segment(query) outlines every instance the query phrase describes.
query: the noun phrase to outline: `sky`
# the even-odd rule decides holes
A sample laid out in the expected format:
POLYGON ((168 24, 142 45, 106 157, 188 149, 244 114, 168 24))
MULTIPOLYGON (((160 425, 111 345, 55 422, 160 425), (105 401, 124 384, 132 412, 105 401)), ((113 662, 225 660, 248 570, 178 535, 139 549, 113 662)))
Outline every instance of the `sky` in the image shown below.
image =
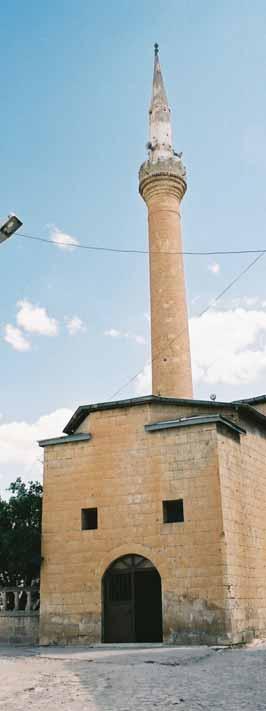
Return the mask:
MULTIPOLYGON (((266 46, 266 6, 262 0, 195 1, 191 0, 111 0, 92 4, 84 0, 48 0, 44 3, 10 1, 1 8, 0 218, 14 211, 24 221, 21 233, 53 240, 51 245, 16 235, 0 246, 1 299, 0 304, 0 488, 3 493, 10 482, 20 475, 26 480, 40 478, 42 453, 35 442, 41 437, 58 436, 78 405, 109 400, 121 387, 120 398, 150 393, 149 277, 147 256, 84 250, 72 244, 147 250, 147 210, 138 193, 138 168, 146 158, 154 41, 159 43, 162 69, 172 114, 175 150, 182 151, 188 177, 188 189, 182 205, 184 251, 252 250, 265 248, 266 95, 265 90, 266 46), (123 387, 139 370, 141 374, 127 386, 123 387)), ((215 304, 213 299, 251 262, 255 254, 185 257, 195 397, 206 399, 215 391, 218 400, 230 400, 264 393, 266 368, 266 255, 215 304), (200 313, 210 303, 210 309, 200 318, 200 313)))

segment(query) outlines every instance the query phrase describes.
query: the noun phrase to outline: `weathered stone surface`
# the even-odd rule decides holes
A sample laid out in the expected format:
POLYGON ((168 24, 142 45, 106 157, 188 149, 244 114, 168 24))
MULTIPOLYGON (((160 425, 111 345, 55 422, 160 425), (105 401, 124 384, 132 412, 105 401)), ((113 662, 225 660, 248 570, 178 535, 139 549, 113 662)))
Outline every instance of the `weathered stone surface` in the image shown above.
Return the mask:
MULTIPOLYGON (((102 602, 102 578, 107 567, 119 556, 135 553, 150 559, 160 573, 162 581, 164 640, 186 642, 240 641, 262 633, 266 629, 265 524, 265 458, 266 440, 262 431, 242 421, 248 433, 240 438, 212 424, 147 433, 143 426, 153 421, 197 413, 189 404, 179 405, 146 404, 136 407, 92 412, 79 429, 92 432, 92 439, 88 442, 48 447, 45 452, 45 485, 43 523, 43 556, 41 602, 41 638, 43 642, 97 642, 101 640, 102 602), (162 500, 184 498, 185 523, 163 524, 162 500), (98 507, 98 530, 81 531, 80 514, 83 507, 98 507), (256 487, 254 491, 254 467, 256 467, 256 487)), ((222 412, 230 417, 229 404, 222 412)))
POLYGON ((29 612, 31 613, 19 612, 14 612, 10 613, 6 612, 0 612, 0 644, 6 644, 4 643, 28 645, 38 644, 39 640, 39 613, 29 612))
POLYGON ((152 380, 152 393, 156 395, 184 398, 192 398, 192 377, 184 271, 182 249, 180 202, 186 189, 186 185, 181 162, 173 158, 152 164, 149 160, 140 169, 140 192, 148 207, 150 276, 151 314, 152 380))
POLYGON ((149 160, 145 161, 141 166, 139 172, 139 184, 140 194, 142 195, 145 188, 145 182, 148 177, 155 176, 161 177, 165 176, 179 179, 179 186, 177 196, 181 199, 184 195, 187 189, 186 180, 186 171, 180 158, 172 157, 166 160, 162 160, 155 163, 149 160))

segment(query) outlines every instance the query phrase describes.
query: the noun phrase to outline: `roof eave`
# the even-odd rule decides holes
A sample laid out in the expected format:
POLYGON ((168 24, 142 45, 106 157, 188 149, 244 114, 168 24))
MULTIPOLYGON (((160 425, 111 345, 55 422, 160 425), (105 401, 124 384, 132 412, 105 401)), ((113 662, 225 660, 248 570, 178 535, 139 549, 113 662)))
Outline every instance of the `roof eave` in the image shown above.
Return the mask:
POLYGON ((246 430, 242 427, 230 419, 218 414, 217 415, 213 415, 201 416, 190 417, 152 423, 144 426, 145 431, 149 432, 160 431, 168 429, 188 427, 195 426, 210 425, 222 425, 233 431, 237 432, 238 435, 246 434, 246 430))
POLYGON ((71 443, 88 441, 92 438, 90 433, 80 433, 67 436, 62 436, 40 440, 38 442, 39 447, 55 446, 53 445, 67 444, 71 443))
POLYGON ((220 406, 230 406, 231 403, 227 402, 223 402, 199 400, 179 398, 172 398, 152 395, 142 396, 143 397, 125 399, 116 401, 107 401, 105 402, 79 406, 66 425, 63 432, 67 434, 73 434, 80 425, 89 414, 100 410, 104 410, 135 406, 152 403, 163 404, 183 405, 202 406, 202 407, 207 406, 216 408, 220 406))
POLYGON ((249 417, 266 426, 266 417, 252 406, 252 402, 266 401, 266 396, 260 396, 254 399, 233 401, 229 402, 191 399, 163 397, 163 396, 149 395, 145 396, 114 401, 108 401, 86 405, 79 406, 66 425, 63 432, 68 435, 74 434, 78 428, 89 414, 98 411, 123 408, 148 404, 188 405, 195 406, 206 407, 215 409, 223 407, 231 407, 235 410, 240 412, 249 417))
POLYGON ((237 400, 232 402, 232 404, 247 404, 251 405, 255 403, 266 403, 266 394, 264 394, 262 395, 250 398, 248 398, 237 400))
POLYGON ((262 413, 257 410, 252 406, 250 404, 246 404, 242 402, 237 402, 239 403, 232 403, 232 404, 234 408, 245 416, 245 415, 249 418, 253 419, 260 423, 266 427, 266 416, 262 413))

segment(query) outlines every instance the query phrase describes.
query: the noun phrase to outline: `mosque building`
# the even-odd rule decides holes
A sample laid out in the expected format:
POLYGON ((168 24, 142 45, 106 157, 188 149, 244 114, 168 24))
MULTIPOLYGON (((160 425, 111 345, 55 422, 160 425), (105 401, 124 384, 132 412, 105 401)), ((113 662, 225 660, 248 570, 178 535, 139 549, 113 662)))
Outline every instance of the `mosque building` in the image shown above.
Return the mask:
POLYGON ((266 632, 266 395, 235 402, 200 401, 193 398, 190 348, 180 220, 181 203, 187 188, 186 175, 181 156, 173 148, 170 110, 162 76, 157 44, 155 47, 153 86, 149 117, 148 157, 139 170, 139 191, 148 209, 151 316, 152 394, 148 396, 79 406, 65 427, 64 436, 40 441, 44 451, 44 480, 40 643, 100 643, 156 642, 226 644, 249 640, 266 632))

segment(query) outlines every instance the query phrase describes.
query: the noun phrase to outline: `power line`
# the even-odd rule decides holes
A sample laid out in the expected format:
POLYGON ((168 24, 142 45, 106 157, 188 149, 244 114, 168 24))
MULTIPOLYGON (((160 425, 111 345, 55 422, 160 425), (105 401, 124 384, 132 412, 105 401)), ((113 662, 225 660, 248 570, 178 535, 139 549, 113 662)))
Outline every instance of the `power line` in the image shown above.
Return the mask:
MULTIPOLYGON (((215 297, 197 316, 197 318, 200 318, 212 308, 232 287, 234 285, 250 270, 251 270, 260 259, 264 257, 266 251, 263 251, 253 260, 215 297)), ((110 400, 113 400, 116 396, 136 379, 144 370, 144 367, 139 371, 126 382, 111 396, 110 400)), ((151 365, 162 355, 163 351, 161 349, 151 360, 151 365)), ((175 341, 175 337, 168 342, 169 347, 175 341)), ((179 335, 182 335, 186 329, 183 329, 179 335)))
MULTIPOLYGON (((254 250, 232 250, 210 251, 190 251, 168 252, 161 251, 159 252, 151 252, 160 254, 192 256, 207 256, 253 254, 257 255, 254 260, 237 275, 197 316, 199 318, 209 311, 242 277, 266 254, 266 250, 252 249, 254 250)), ((149 255, 149 250, 122 249, 107 247, 101 247, 93 245, 87 245, 74 242, 66 242, 62 241, 58 242, 33 235, 19 233, 16 235, 24 238, 46 243, 56 246, 61 245, 66 247, 70 247, 95 251, 126 254, 138 254, 149 255)), ((145 370, 142 368, 119 388, 110 398, 112 400, 125 388, 133 382, 145 370)), ((161 356, 162 351, 151 359, 151 364, 161 356)), ((174 342, 175 338, 168 343, 168 346, 174 342)), ((180 335, 184 332, 183 330, 180 335)))
POLYGON ((172 252, 164 251, 156 251, 129 249, 123 249, 111 247, 104 247, 93 245, 89 245, 73 242, 56 241, 34 235, 24 234, 19 232, 16 236, 19 237, 49 244, 57 247, 59 246, 78 249, 83 249, 91 251, 95 251, 111 253, 148 255, 149 253, 156 254, 174 255, 195 256, 214 256, 252 254, 265 254, 266 250, 258 249, 236 250, 199 251, 176 251, 172 252))
POLYGON ((216 303, 244 276, 265 254, 264 250, 246 267, 219 293, 217 297, 216 296, 205 309, 200 313, 198 317, 201 317, 205 313, 216 303))

